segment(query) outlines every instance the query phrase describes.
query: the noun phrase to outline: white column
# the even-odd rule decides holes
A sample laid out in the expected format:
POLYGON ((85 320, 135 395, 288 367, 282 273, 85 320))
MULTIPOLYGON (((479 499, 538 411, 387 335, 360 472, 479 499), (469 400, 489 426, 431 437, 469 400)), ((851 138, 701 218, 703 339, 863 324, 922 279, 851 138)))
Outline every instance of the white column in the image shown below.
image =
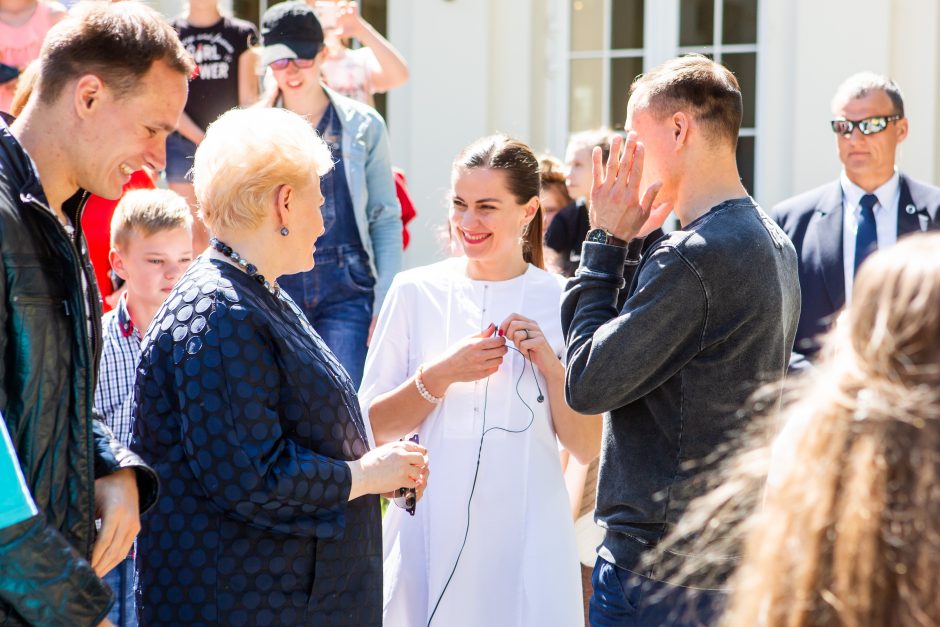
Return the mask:
MULTIPOLYGON (((146 3, 166 17, 171 18, 181 14, 186 0, 152 0, 146 3)), ((229 0, 229 8, 231 5, 231 0, 229 0)))
POLYGON ((851 74, 865 70, 886 74, 889 69, 891 32, 890 3, 883 0, 799 0, 796 19, 796 81, 794 87, 795 108, 794 193, 805 190, 836 178, 841 168, 836 151, 835 139, 828 124, 831 117, 831 99, 837 87, 851 74))
MULTIPOLYGON (((534 76, 537 72, 533 62, 532 35, 533 0, 490 0, 488 44, 487 48, 477 48, 477 54, 487 54, 489 72, 486 78, 487 114, 487 132, 503 132, 519 138, 528 143, 533 142, 531 117, 535 106, 533 99, 534 76)), ((470 3, 482 9, 482 1, 470 3)), ((474 137, 465 137, 465 142, 473 141, 474 137)), ((540 80, 544 80, 542 73, 538 72, 540 80)), ((537 152, 541 147, 533 146, 537 152)))
MULTIPOLYGON (((544 5, 544 39, 541 43, 541 52, 545 69, 544 102, 545 107, 544 130, 544 145, 560 158, 563 157, 567 142, 569 100, 569 79, 570 67, 568 56, 570 45, 570 0, 545 0, 544 5)), ((539 35, 535 34, 534 39, 537 45, 539 35)))
POLYGON ((936 184, 940 179, 940 164, 937 157, 937 143, 940 138, 940 99, 938 77, 940 70, 940 44, 936 35, 940 28, 940 4, 933 0, 894 0, 892 8, 890 62, 888 71, 901 89, 905 102, 905 113, 909 120, 910 132, 899 153, 898 167, 915 178, 936 184))
MULTIPOLYGON (((412 241, 405 258, 405 267, 426 264, 442 256, 440 230, 446 223, 446 195, 449 189, 451 164, 457 152, 470 141, 489 132, 491 82, 489 61, 492 46, 498 45, 491 27, 489 3, 476 0, 389 0, 389 38, 409 62, 411 78, 407 84, 389 93, 389 120, 393 163, 405 170, 418 216, 411 224, 412 241)), ((512 91, 502 95, 507 101, 513 97, 512 91)), ((508 57, 503 63, 513 63, 508 57)))
POLYGON ((679 38, 680 5, 678 0, 657 0, 653 2, 646 2, 645 7, 644 30, 644 70, 649 70, 676 56, 679 38))
POLYGON ((758 36, 756 118, 757 127, 755 188, 758 192, 756 200, 768 209, 777 202, 791 195, 794 187, 795 135, 798 130, 795 101, 796 66, 794 62, 796 33, 796 7, 790 2, 772 0, 759 3, 758 36))

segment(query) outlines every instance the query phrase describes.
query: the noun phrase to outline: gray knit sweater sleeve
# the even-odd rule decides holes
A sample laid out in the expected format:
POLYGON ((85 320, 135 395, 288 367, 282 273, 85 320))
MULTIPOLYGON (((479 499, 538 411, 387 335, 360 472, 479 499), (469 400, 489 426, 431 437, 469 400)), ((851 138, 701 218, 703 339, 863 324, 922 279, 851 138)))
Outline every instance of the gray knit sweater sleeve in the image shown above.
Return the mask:
POLYGON ((580 413, 593 414, 611 411, 642 397, 669 379, 700 350, 706 322, 707 299, 701 278, 673 246, 657 246, 644 257, 628 298, 620 312, 616 309, 617 298, 624 280, 621 271, 627 251, 622 247, 586 242, 583 246, 581 265, 576 276, 568 282, 562 301, 562 321, 567 348, 566 396, 570 406, 580 413))

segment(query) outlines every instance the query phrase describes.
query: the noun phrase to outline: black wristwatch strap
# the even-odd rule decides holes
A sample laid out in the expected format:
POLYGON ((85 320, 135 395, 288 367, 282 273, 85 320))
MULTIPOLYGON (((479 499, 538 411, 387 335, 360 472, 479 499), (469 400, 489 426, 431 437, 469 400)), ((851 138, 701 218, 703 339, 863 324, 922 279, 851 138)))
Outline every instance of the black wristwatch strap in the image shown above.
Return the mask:
POLYGON ((628 246, 628 242, 616 237, 612 234, 608 232, 608 244, 617 246, 626 247, 628 246))
POLYGON ((642 251, 645 241, 645 237, 638 237, 631 240, 627 246, 627 252, 625 260, 625 265, 638 265, 641 259, 642 251))

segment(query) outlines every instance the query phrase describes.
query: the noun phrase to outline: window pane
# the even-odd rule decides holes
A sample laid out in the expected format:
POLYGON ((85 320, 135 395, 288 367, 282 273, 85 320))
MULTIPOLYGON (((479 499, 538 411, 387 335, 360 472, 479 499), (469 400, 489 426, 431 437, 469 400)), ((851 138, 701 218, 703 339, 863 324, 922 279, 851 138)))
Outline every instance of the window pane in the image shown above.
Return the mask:
POLYGON ((611 31, 611 43, 613 49, 638 49, 643 47, 644 43, 643 37, 644 25, 644 0, 612 0, 611 31))
POLYGON ((681 0, 680 9, 680 46, 689 46, 710 45, 714 44, 714 0, 681 0))
POLYGON ((367 21, 381 34, 387 37, 388 5, 388 0, 359 0, 359 7, 360 15, 367 21))
POLYGON ((755 195, 754 187, 755 155, 755 137, 740 137, 738 141, 737 152, 737 163, 742 182, 749 194, 755 195))
POLYGON ((603 46, 602 34, 603 30, 603 0, 573 0, 571 4, 571 51, 600 50, 603 46))
POLYGON ((727 44, 754 44, 757 40, 757 0, 723 0, 723 6, 722 43, 727 44))
POLYGON ((602 59, 579 59, 571 61, 569 132, 575 132, 592 129, 601 126, 602 69, 602 59))
POLYGON ((233 0, 232 7, 233 13, 235 17, 249 21, 257 25, 260 23, 259 4, 259 0, 233 0))
POLYGON ((722 58, 723 64, 735 74, 741 89, 744 107, 742 123, 743 128, 751 128, 755 126, 756 81, 756 53, 725 53, 722 58))
POLYGON ((611 117, 610 127, 621 130, 624 126, 630 85, 643 70, 643 58, 618 58, 611 60, 610 111, 611 117))
MULTIPOLYGON (((388 0, 360 0, 359 5, 360 15, 367 21, 382 35, 387 37, 388 9, 388 0)), ((374 107, 386 120, 386 124, 388 124, 387 98, 387 93, 377 93, 373 95, 374 107)), ((269 0, 269 3, 278 1, 276 0, 269 0)))

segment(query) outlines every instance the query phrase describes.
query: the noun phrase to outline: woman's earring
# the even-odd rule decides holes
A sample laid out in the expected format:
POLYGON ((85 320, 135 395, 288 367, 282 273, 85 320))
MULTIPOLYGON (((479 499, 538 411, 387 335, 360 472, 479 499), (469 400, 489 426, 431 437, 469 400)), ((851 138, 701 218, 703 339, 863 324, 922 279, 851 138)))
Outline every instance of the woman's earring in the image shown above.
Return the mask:
POLYGON ((280 230, 280 234, 285 237, 289 235, 289 230, 286 226, 282 226, 280 230))

